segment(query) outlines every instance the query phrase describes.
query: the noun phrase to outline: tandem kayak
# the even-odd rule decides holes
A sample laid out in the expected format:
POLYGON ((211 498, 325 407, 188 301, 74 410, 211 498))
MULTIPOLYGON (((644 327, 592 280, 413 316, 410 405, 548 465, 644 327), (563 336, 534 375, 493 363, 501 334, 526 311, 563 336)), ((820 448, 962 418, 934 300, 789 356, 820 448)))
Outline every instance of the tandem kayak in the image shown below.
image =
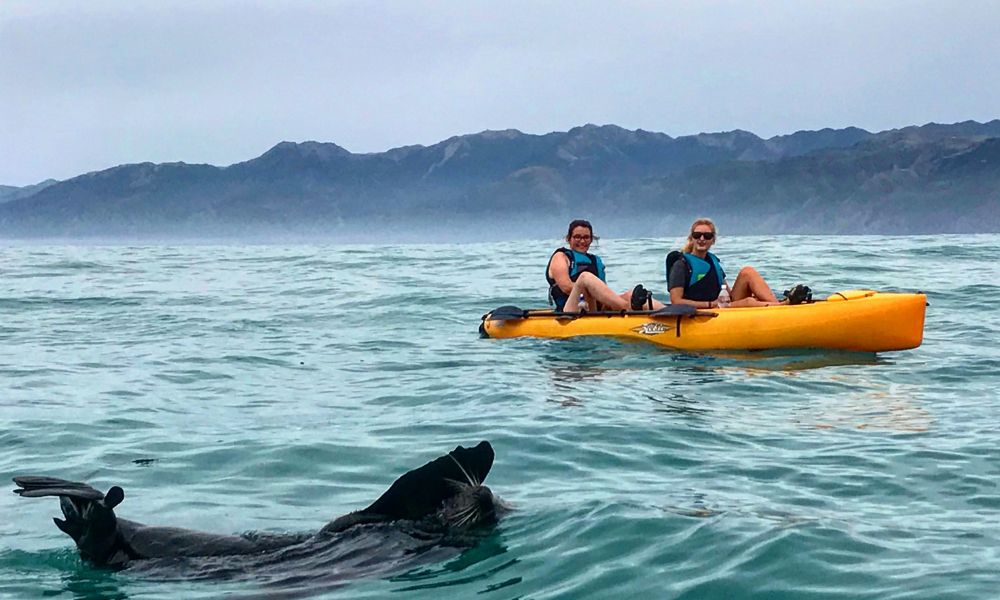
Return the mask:
POLYGON ((825 299, 806 304, 745 308, 696 309, 686 305, 669 305, 657 311, 623 311, 570 314, 541 309, 526 310, 511 306, 500 307, 483 316, 479 333, 488 338, 538 337, 543 338, 567 338, 579 336, 601 336, 645 341, 680 350, 759 350, 804 348, 867 352, 881 352, 916 348, 922 343, 926 301, 924 293, 886 293, 869 290, 849 290, 830 295, 825 299))

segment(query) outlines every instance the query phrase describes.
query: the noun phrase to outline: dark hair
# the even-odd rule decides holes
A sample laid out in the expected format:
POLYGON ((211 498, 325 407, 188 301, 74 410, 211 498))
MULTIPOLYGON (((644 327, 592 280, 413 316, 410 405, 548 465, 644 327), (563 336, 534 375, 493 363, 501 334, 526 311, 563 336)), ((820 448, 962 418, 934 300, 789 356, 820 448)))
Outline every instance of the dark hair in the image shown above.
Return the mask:
POLYGON ((570 241, 572 234, 574 229, 578 227, 584 227, 588 229, 593 237, 593 229, 591 224, 589 221, 581 219, 577 219, 572 221, 569 225, 566 237, 566 242, 570 241))

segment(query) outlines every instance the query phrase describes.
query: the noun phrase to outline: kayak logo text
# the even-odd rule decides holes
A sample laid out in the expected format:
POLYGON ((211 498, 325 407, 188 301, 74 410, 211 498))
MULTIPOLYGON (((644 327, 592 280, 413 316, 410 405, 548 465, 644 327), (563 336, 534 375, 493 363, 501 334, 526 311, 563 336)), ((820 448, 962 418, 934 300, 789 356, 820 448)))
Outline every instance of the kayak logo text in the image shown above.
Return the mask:
POLYGON ((643 335, 658 335, 666 332, 672 329, 670 326, 657 322, 648 322, 631 329, 632 331, 643 335))

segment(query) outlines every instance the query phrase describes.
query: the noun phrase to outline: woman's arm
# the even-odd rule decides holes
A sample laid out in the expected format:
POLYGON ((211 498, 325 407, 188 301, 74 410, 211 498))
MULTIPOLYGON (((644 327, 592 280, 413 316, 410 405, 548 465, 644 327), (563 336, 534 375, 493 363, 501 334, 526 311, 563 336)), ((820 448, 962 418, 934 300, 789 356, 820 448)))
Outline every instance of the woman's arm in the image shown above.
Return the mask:
POLYGON ((551 258, 548 267, 549 276, 555 281, 557 286, 565 293, 569 295, 573 287, 573 282, 570 278, 569 271, 569 260, 563 252, 556 252, 551 258))
POLYGON ((670 288, 670 300, 671 304, 682 304, 694 306, 696 308, 715 308, 719 306, 717 301, 701 301, 691 300, 683 298, 684 287, 678 287, 670 288))

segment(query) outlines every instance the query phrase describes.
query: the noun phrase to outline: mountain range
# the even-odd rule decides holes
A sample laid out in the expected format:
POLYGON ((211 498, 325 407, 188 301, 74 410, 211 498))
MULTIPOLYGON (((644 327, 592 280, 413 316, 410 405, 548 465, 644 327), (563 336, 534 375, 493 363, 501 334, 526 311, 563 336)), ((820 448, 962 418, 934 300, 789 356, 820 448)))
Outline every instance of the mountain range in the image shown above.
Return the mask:
POLYGON ((356 154, 330 142, 281 142, 257 158, 225 167, 187 163, 129 164, 24 188, 0 186, 0 236, 8 238, 326 238, 348 241, 376 239, 455 240, 560 236, 570 218, 591 218, 602 233, 619 237, 661 236, 682 234, 692 217, 713 216, 725 233, 869 233, 892 234, 1000 232, 1000 119, 984 123, 929 124, 873 133, 857 128, 805 131, 764 139, 742 130, 677 137, 610 125, 588 125, 537 136, 510 129, 457 136, 430 146, 406 146, 379 153, 356 154))

